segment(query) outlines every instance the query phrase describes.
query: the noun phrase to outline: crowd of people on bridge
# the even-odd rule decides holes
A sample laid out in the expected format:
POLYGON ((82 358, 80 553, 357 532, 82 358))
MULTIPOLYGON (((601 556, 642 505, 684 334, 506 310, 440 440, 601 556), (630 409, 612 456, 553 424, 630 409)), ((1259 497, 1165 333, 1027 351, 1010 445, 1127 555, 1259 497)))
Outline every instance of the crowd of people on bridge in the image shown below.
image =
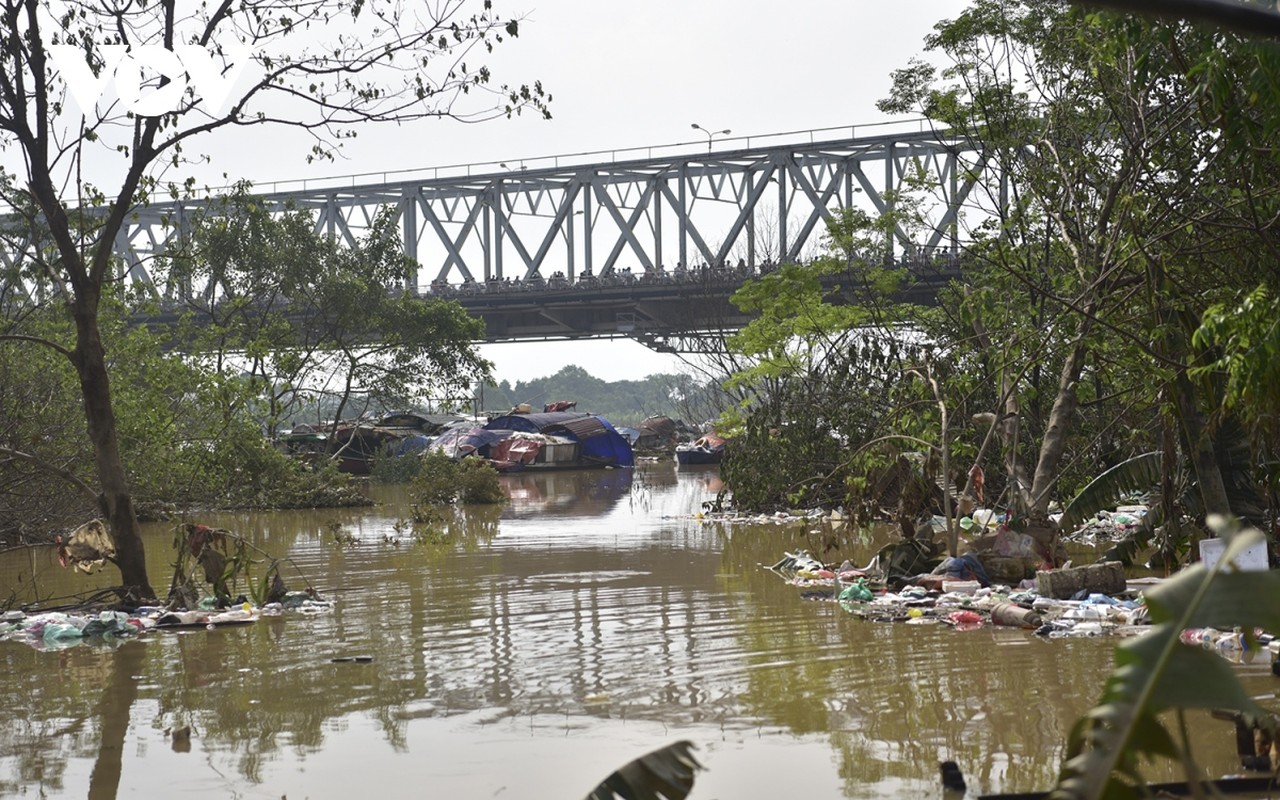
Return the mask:
MULTIPOLYGON (((725 262, 710 264, 704 262, 687 267, 682 261, 671 270, 660 264, 635 270, 630 267, 611 269, 597 276, 589 269, 575 275, 557 271, 546 277, 537 272, 525 277, 493 277, 480 282, 468 276, 459 284, 442 279, 433 280, 429 288, 429 294, 445 297, 549 291, 635 286, 656 286, 686 284, 715 284, 720 286, 738 284, 747 279, 768 274, 778 268, 777 263, 771 260, 751 265, 744 259, 739 259, 736 265, 725 262)), ((916 270, 937 270, 955 266, 955 255, 948 247, 908 259, 905 265, 916 270)))
POLYGON ((689 283, 735 283, 773 271, 777 266, 771 261, 753 267, 740 259, 736 266, 721 262, 714 266, 703 263, 688 267, 681 262, 673 269, 667 270, 662 264, 634 271, 631 267, 609 270, 599 275, 586 270, 572 277, 559 270, 545 278, 538 272, 523 279, 516 277, 491 278, 482 282, 468 277, 460 284, 453 284, 439 278, 430 284, 430 293, 445 296, 589 288, 616 287, 639 285, 650 286, 689 283))

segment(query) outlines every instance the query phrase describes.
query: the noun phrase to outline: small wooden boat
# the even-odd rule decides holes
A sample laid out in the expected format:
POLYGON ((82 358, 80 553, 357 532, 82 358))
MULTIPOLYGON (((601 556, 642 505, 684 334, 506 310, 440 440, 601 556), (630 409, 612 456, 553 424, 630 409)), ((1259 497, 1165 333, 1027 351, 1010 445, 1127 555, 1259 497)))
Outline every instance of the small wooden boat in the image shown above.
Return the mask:
POLYGON ((722 461, 726 447, 726 440, 712 434, 707 434, 692 443, 677 445, 675 452, 677 463, 683 465, 717 464, 722 461))

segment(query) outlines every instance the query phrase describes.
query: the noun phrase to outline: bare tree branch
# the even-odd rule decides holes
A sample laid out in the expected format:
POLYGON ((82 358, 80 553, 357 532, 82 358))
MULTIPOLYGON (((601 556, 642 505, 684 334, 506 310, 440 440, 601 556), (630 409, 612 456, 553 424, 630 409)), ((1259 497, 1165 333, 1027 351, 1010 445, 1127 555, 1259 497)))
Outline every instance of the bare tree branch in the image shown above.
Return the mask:
POLYGON ((76 487, 84 497, 90 501, 96 508, 99 504, 100 500, 99 494, 91 487, 78 477, 69 471, 53 465, 41 458, 27 453, 2 446, 0 446, 0 454, 25 461, 32 464, 43 471, 47 472, 61 478, 76 487))

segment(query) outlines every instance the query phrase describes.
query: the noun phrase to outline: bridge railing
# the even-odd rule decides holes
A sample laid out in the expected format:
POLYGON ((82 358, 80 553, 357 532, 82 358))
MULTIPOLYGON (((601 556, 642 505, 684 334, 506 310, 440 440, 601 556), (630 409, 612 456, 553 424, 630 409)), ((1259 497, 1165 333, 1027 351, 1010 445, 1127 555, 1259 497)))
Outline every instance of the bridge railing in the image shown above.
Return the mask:
MULTIPOLYGON (((346 174, 334 176, 254 182, 256 192, 270 194, 352 188, 376 184, 478 177, 549 169, 558 170, 568 167, 701 154, 708 151, 707 139, 693 141, 506 159, 346 174)), ((822 141, 937 132, 931 120, 920 118, 817 128, 752 135, 718 137, 711 142, 713 153, 776 146, 817 143, 822 141)), ((203 197, 218 196, 232 190, 232 186, 207 187, 198 194, 203 197)))

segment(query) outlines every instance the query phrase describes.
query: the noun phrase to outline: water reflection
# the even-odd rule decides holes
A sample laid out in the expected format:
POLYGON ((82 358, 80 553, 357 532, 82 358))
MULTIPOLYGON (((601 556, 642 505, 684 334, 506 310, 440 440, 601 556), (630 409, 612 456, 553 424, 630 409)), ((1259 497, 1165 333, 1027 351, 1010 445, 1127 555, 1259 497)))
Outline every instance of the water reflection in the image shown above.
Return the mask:
POLYGON ((103 687, 102 695, 93 713, 99 718, 101 726, 98 751, 90 777, 88 796, 91 800, 110 800, 116 797, 120 782, 127 734, 130 723, 131 711, 137 697, 137 672, 144 662, 145 648, 141 642, 127 642, 119 648, 111 668, 110 678, 103 687))
MULTIPOLYGON (((269 550, 284 552, 338 605, 334 614, 266 620, 252 627, 153 635, 113 652, 80 647, 54 654, 0 642, 0 793, 79 797, 202 795, 340 797, 359 792, 395 795, 410 777, 417 795, 578 797, 619 764, 679 737, 692 739, 711 770, 698 778, 697 797, 759 797, 799 793, 816 798, 933 795, 937 759, 954 757, 983 791, 1028 791, 1049 784, 1070 722, 1097 696, 1110 662, 1110 641, 1041 641, 1020 631, 983 629, 962 635, 944 628, 862 623, 833 604, 809 601, 759 565, 773 563, 784 550, 835 548, 854 561, 866 560, 879 543, 812 524, 726 527, 695 516, 719 489, 717 472, 659 464, 636 470, 516 475, 505 479, 513 503, 502 509, 473 509, 448 518, 436 537, 405 535, 408 497, 379 490, 380 506, 362 511, 221 515, 203 521, 248 535, 269 550), (191 753, 176 753, 164 731, 191 727, 191 753), (336 524, 354 533, 341 547, 327 533, 336 524)), ((1231 742, 1226 730, 1197 750, 1201 757, 1229 769, 1231 742)), ((167 528, 155 528, 148 543, 154 560, 169 540, 167 528)))
POLYGON ((504 517, 510 519, 552 515, 569 516, 595 516, 607 513, 624 497, 630 493, 633 479, 633 469, 602 469, 598 470, 576 470, 528 471, 501 476, 504 491, 509 499, 504 517))
POLYGON ((720 477, 719 465, 680 465, 678 469, 680 480, 689 482, 699 485, 709 494, 714 495, 724 490, 725 486, 720 477))

